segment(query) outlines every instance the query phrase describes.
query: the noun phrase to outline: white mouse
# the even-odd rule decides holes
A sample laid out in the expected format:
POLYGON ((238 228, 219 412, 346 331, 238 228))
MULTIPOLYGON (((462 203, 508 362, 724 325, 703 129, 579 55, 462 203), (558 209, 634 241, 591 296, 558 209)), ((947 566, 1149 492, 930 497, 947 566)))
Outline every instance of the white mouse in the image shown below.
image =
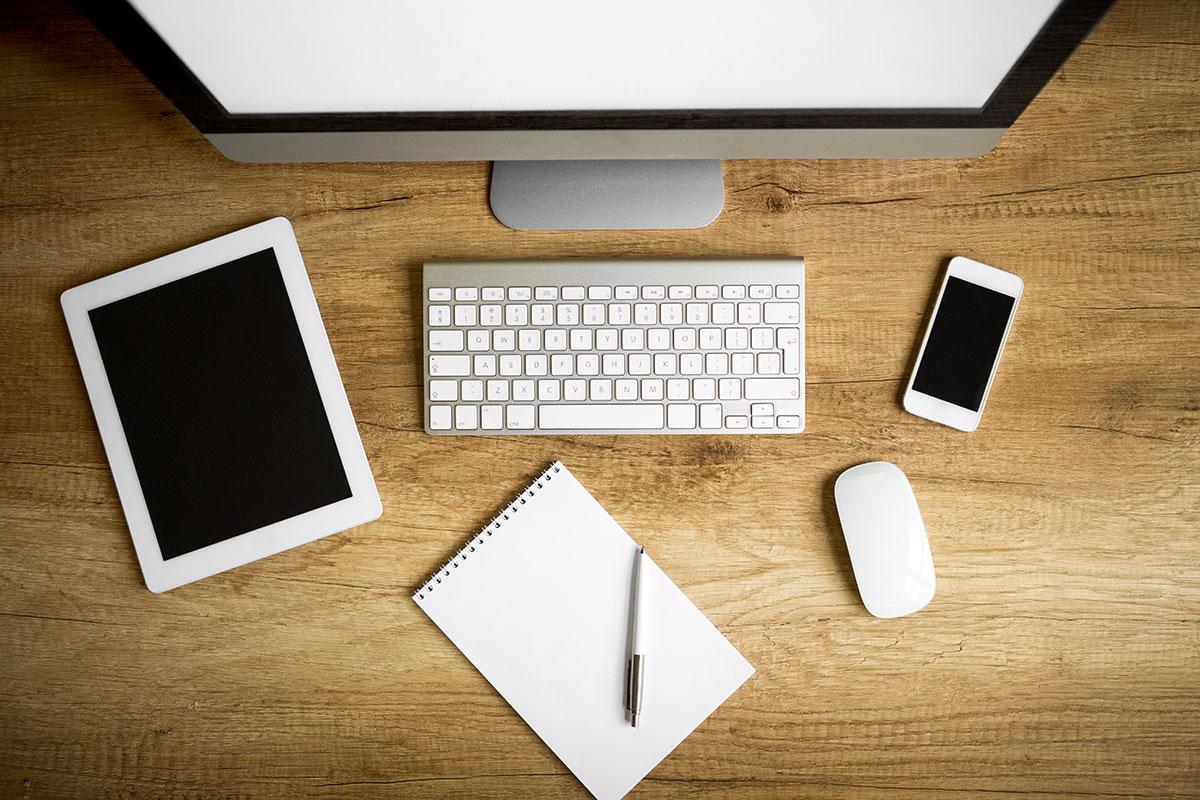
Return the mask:
POLYGON ((895 464, 878 461, 858 465, 847 470, 838 477, 834 489, 835 501, 860 595, 868 611, 876 617, 893 618, 911 614, 926 606, 934 596, 936 582, 932 557, 923 521, 912 488, 905 474, 895 464))

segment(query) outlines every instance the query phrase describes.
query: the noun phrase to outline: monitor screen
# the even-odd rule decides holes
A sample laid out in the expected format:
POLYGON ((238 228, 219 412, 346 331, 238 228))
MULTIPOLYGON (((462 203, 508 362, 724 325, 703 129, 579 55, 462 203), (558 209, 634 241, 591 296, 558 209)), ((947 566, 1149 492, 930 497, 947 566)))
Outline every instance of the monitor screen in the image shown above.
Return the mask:
POLYGON ((1060 0, 746 0, 734 3, 711 0, 607 0, 603 3, 575 3, 552 0, 400 2, 380 0, 299 3, 259 0, 208 0, 198 3, 169 0, 131 0, 134 7, 230 114, 715 109, 980 109, 1058 6, 1060 0))

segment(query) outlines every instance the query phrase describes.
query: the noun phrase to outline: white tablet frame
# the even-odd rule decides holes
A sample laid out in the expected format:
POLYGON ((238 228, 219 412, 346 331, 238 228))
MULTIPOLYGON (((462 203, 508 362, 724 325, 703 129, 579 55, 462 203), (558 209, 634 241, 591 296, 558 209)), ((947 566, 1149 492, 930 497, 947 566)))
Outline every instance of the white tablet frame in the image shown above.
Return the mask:
POLYGON ((169 590, 378 518, 383 509, 290 221, 283 217, 278 217, 67 290, 61 297, 61 304, 146 585, 153 593, 169 590), (90 310, 269 248, 273 249, 351 492, 348 498, 164 561, 88 314, 90 310))
POLYGON ((912 414, 966 432, 972 432, 977 429, 987 402, 1024 288, 1023 280, 1016 275, 958 255, 951 260, 945 273, 909 379, 903 401, 903 407, 912 414), (932 328, 939 312, 946 285, 951 276, 1011 297, 1013 302, 998 349, 994 358, 978 411, 951 403, 934 396, 917 391, 913 387, 918 370, 921 364, 932 328))

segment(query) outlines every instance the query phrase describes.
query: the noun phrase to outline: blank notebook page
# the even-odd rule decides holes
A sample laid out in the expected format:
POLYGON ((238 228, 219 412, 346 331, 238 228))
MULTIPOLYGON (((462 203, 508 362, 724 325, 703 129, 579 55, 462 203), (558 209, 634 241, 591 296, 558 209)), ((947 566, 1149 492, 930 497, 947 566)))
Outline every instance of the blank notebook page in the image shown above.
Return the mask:
POLYGON ((637 545, 561 463, 556 463, 414 595, 414 600, 597 799, 609 800, 624 796, 751 675, 755 670, 663 572, 651 561, 642 578, 646 640, 643 712, 637 728, 631 727, 625 712, 624 694, 632 578, 637 545))

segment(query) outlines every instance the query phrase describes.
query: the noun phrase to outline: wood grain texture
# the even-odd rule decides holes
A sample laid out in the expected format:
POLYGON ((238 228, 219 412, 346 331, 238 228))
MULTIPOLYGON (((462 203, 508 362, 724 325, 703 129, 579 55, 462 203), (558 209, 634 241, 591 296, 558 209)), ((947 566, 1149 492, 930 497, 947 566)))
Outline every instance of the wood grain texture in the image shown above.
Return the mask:
POLYGON ((757 674, 632 793, 635 798, 1035 798, 1200 797, 1200 4, 1181 0, 1122 0, 991 153, 974 161, 730 161, 726 211, 702 231, 529 233, 506 230, 487 212, 487 164, 242 165, 223 160, 70 5, 18 0, 0 8, 0 793, 15 798, 482 798, 587 796, 570 774, 408 598, 409 592, 546 462, 560 457, 758 669, 757 674), (292 218, 386 510, 381 520, 159 597, 144 589, 56 298, 62 289, 278 214, 292 218), (426 259, 690 256, 803 255, 808 259, 808 430, 800 437, 429 438, 420 431, 419 265, 426 259), (957 253, 1022 274, 1027 290, 981 430, 967 436, 904 414, 898 399, 940 270, 957 253), (859 603, 832 504, 832 481, 843 468, 870 459, 894 460, 909 473, 923 508, 939 572, 939 597, 917 616, 892 622, 870 618, 859 603))

